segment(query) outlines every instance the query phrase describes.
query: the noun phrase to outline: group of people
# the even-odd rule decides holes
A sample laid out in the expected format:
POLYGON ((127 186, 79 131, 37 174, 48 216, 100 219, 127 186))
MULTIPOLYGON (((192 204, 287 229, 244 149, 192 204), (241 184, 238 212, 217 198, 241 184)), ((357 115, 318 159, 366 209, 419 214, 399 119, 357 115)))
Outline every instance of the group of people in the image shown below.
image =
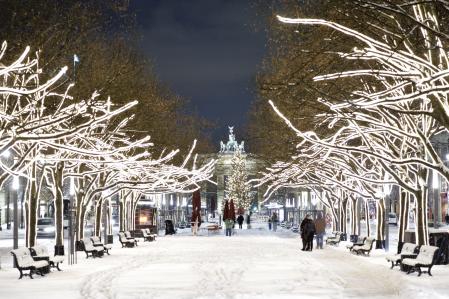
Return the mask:
POLYGON ((312 220, 311 214, 307 214, 303 221, 301 222, 300 229, 302 242, 303 246, 302 251, 312 251, 313 247, 313 239, 316 235, 317 248, 323 249, 323 240, 325 233, 326 222, 321 213, 319 213, 316 219, 312 220))
MULTIPOLYGON (((232 234, 232 229, 234 228, 235 222, 231 219, 227 218, 229 219, 225 219, 224 224, 225 222, 225 232, 226 236, 231 236, 232 234)), ((244 217, 241 213, 236 219, 237 224, 239 225, 239 229, 243 229, 244 217)), ((249 214, 247 217, 247 224, 249 228, 250 221, 249 223, 249 214)))

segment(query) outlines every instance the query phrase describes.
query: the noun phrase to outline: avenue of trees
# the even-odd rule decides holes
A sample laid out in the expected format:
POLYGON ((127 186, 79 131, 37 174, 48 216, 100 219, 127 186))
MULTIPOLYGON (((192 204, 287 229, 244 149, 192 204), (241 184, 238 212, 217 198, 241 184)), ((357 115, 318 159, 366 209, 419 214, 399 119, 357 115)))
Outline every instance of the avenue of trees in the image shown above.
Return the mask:
POLYGON ((139 53, 138 38, 134 17, 125 1, 0 1, 1 50, 0 56, 0 184, 3 188, 16 189, 11 182, 20 179, 25 200, 26 247, 34 246, 36 241, 36 226, 41 202, 53 203, 55 208, 56 250, 63 250, 63 214, 64 200, 70 195, 76 214, 76 240, 83 238, 85 221, 88 211, 94 211, 94 234, 99 236, 102 229, 112 234, 112 198, 118 196, 120 215, 120 230, 133 230, 137 204, 144 194, 174 192, 191 193, 199 189, 199 184, 212 176, 214 161, 196 162, 196 152, 210 150, 210 143, 205 130, 210 124, 190 113, 185 112, 186 100, 173 93, 158 80, 152 71, 151 63, 139 53), (103 213, 106 218, 107 226, 102 228, 103 213), (74 53, 79 60, 74 62, 74 53))
POLYGON ((267 195, 281 187, 299 186, 311 189, 332 212, 334 229, 346 232, 346 210, 351 210, 351 235, 357 231, 356 208, 360 199, 366 207, 368 201, 376 201, 377 216, 376 237, 378 241, 384 240, 386 200, 394 186, 399 189, 399 242, 404 242, 404 232, 409 223, 408 215, 413 203, 414 218, 417 244, 428 244, 428 191, 434 177, 441 176, 444 180, 449 180, 447 164, 431 142, 432 136, 448 131, 449 92, 448 25, 449 7, 446 1, 369 0, 331 1, 282 1, 270 7, 275 14, 270 25, 271 52, 258 79, 259 97, 252 112, 255 141, 260 143, 260 155, 274 162, 263 174, 261 182, 269 185, 267 195))

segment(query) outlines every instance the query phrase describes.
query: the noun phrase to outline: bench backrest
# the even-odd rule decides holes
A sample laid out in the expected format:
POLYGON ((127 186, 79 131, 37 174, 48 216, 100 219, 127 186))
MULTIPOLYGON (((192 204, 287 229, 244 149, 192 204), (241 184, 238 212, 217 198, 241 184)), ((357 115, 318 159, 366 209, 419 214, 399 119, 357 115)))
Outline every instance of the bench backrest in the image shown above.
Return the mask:
POLYGON ((415 244, 411 243, 404 243, 401 251, 401 254, 414 254, 415 250, 417 246, 415 244))
POLYGON ((365 241, 362 247, 365 250, 371 250, 374 242, 375 240, 375 238, 371 237, 367 237, 365 240, 365 241))
POLYGON ((47 248, 45 246, 37 245, 31 248, 31 250, 33 250, 36 254, 38 256, 49 256, 49 254, 47 248))
POLYGON ((360 243, 358 244, 363 243, 363 245, 366 241, 367 237, 366 236, 360 237, 362 236, 358 237, 356 243, 360 243))
POLYGON ((149 236, 148 235, 147 230, 145 229, 141 229, 142 235, 145 237, 149 236))
POLYGON ((82 241, 84 245, 85 250, 87 251, 91 251, 95 249, 94 245, 93 247, 93 243, 91 239, 92 238, 83 238, 82 241))
POLYGON ((118 233, 120 242, 125 243, 123 242, 128 242, 128 241, 124 233, 122 232, 120 232, 118 233))
POLYGON ((435 252, 440 248, 433 246, 424 245, 420 247, 419 253, 417 257, 421 262, 428 264, 432 264, 434 258, 435 252))
POLYGON ((29 249, 24 247, 10 251, 15 256, 18 268, 22 268, 31 266, 34 262, 29 249))
POLYGON ((97 243, 101 243, 101 241, 99 237, 97 236, 93 236, 92 235, 91 240, 94 244, 97 243))
POLYGON ((132 238, 131 233, 129 231, 125 231, 125 234, 126 238, 132 238))

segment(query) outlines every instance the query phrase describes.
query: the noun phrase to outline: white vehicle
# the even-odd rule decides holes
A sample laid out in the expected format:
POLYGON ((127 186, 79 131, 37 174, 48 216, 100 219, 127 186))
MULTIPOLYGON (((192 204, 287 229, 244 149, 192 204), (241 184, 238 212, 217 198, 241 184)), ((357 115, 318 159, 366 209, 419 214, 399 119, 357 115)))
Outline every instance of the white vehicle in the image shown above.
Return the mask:
POLYGON ((391 224, 397 225, 398 224, 397 221, 397 215, 394 213, 389 213, 388 216, 388 223, 391 224))
POLYGON ((54 237, 55 235, 55 223, 53 218, 39 218, 37 222, 37 236, 40 237, 54 237))

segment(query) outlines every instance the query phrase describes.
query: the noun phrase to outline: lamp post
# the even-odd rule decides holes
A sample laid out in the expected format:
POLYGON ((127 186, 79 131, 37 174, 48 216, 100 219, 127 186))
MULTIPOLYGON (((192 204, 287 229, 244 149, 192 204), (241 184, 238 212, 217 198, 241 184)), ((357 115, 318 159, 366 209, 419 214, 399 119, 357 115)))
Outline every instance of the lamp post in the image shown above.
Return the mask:
POLYGON ((74 241, 75 231, 74 227, 75 228, 73 220, 75 211, 76 211, 76 208, 74 204, 74 200, 75 190, 74 179, 72 176, 70 179, 70 184, 69 197, 70 201, 69 206, 69 217, 68 238, 69 238, 68 242, 69 252, 68 261, 69 265, 76 263, 76 254, 74 241))

